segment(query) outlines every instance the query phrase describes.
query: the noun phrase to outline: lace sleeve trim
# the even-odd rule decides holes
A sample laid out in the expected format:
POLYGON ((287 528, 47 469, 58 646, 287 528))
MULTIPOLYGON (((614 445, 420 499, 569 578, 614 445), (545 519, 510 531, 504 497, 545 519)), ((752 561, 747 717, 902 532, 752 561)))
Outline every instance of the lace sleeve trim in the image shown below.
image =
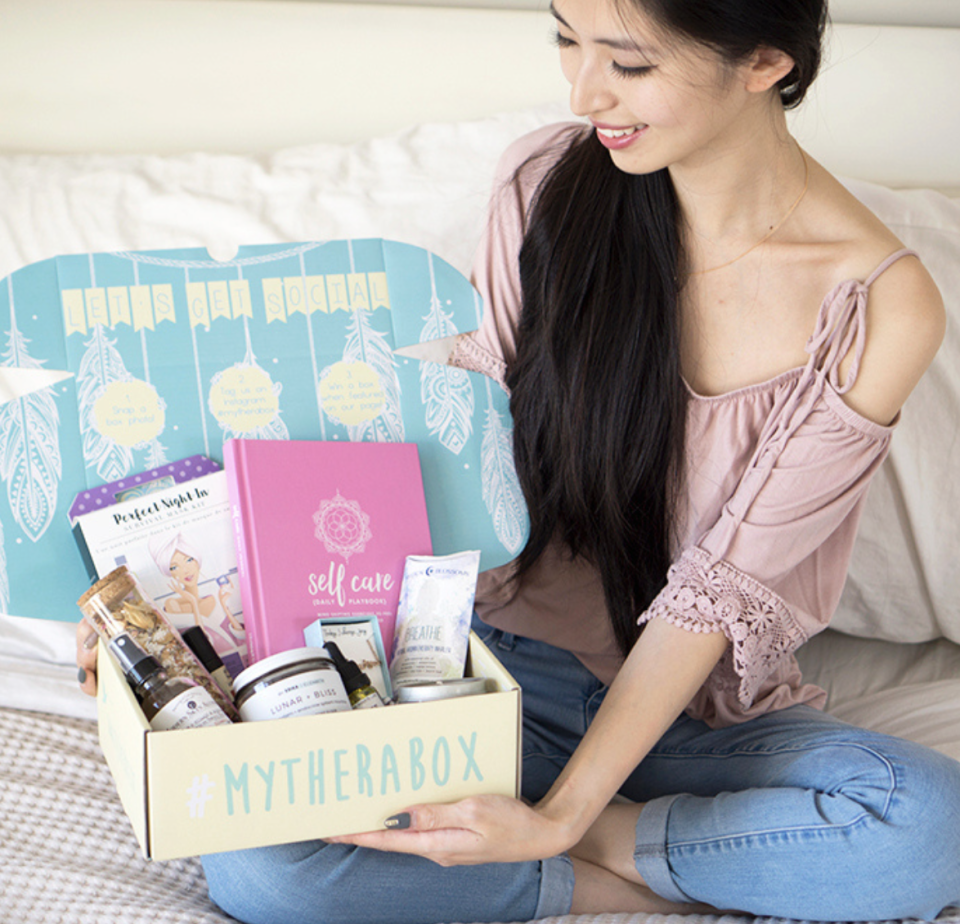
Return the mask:
POLYGON ((470 334, 459 334, 456 339, 454 347, 449 356, 447 361, 449 365, 484 374, 496 381, 505 389, 506 365, 504 360, 492 354, 478 344, 470 334))
POLYGON ((654 618, 661 618, 674 625, 695 632, 723 632, 731 642, 730 648, 706 682, 715 691, 736 691, 738 700, 745 709, 752 705, 763 681, 807 639, 807 635, 797 622, 786 603, 775 592, 723 560, 715 561, 703 550, 695 547, 686 551, 668 572, 668 583, 637 622, 642 624, 654 618))

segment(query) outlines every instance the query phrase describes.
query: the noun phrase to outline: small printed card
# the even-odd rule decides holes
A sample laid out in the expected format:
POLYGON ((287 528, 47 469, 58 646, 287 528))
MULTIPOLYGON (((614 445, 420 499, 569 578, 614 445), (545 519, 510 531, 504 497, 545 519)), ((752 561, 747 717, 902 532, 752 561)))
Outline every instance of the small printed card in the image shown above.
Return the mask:
POLYGON ((346 658, 356 662, 361 671, 367 674, 371 683, 386 702, 393 696, 386 656, 377 617, 370 615, 314 621, 304 629, 304 641, 308 647, 319 647, 328 642, 336 643, 346 658))

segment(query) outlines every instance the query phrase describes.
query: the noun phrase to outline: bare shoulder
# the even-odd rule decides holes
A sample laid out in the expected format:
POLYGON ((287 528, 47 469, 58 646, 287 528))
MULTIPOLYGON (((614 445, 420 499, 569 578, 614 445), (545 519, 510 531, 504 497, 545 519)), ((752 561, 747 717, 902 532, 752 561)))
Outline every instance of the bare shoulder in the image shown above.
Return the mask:
POLYGON ((917 257, 905 256, 892 264, 874 280, 868 293, 866 327, 866 345, 857 381, 845 398, 850 406, 865 416, 879 423, 891 422, 930 364, 942 343, 946 326, 946 315, 941 295, 934 281, 917 257))
MULTIPOLYGON (((903 255, 875 274, 888 258, 906 248, 896 235, 837 181, 827 174, 823 183, 823 216, 831 230, 836 260, 832 270, 835 281, 848 280, 871 281, 866 302, 866 337, 864 351, 854 385, 844 396, 845 403, 865 417, 883 425, 891 423, 935 356, 944 337, 946 318, 943 300, 935 282, 917 255, 903 255)), ((841 368, 843 380, 851 370, 855 351, 850 351, 841 368)))

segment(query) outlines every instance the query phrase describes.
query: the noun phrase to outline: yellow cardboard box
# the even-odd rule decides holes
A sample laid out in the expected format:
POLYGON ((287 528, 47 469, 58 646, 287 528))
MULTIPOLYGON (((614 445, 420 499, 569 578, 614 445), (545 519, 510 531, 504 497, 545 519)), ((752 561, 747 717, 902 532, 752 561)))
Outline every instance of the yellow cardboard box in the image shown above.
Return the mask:
POLYGON ((487 677, 491 693, 443 701, 389 706, 385 708, 175 731, 152 731, 115 661, 101 647, 98 713, 100 742, 123 804, 146 858, 167 859, 379 829, 386 818, 415 802, 450 802, 477 793, 518 795, 520 783, 521 689, 483 643, 471 633, 466 675, 487 677))

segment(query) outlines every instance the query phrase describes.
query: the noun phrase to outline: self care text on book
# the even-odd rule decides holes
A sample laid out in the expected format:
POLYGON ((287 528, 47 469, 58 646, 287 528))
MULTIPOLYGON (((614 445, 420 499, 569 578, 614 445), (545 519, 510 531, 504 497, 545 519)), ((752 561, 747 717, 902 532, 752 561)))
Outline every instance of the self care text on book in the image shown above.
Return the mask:
POLYGON ((353 574, 346 583, 346 568, 344 564, 337 564, 331 561, 326 573, 310 573, 308 580, 308 592, 313 598, 313 605, 321 605, 319 596, 324 595, 335 600, 339 606, 346 606, 345 588, 348 582, 351 593, 365 593, 380 594, 390 590, 396 585, 392 574, 379 572, 369 575, 353 574))

